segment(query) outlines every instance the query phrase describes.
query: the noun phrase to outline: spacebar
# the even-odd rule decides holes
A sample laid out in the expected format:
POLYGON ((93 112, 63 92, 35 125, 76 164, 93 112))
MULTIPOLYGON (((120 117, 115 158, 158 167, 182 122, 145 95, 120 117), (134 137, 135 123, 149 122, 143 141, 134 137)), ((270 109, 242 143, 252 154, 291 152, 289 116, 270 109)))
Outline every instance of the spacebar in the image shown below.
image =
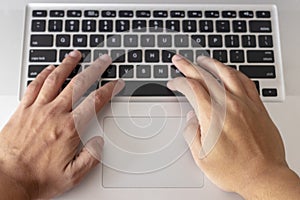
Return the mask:
MULTIPOLYGON (((154 96, 182 96, 182 94, 178 92, 174 92, 170 90, 166 87, 167 81, 125 81, 125 86, 123 90, 117 95, 120 96, 149 96, 147 97, 154 96)), ((106 81, 102 81, 102 85, 103 85, 108 82, 106 81)))

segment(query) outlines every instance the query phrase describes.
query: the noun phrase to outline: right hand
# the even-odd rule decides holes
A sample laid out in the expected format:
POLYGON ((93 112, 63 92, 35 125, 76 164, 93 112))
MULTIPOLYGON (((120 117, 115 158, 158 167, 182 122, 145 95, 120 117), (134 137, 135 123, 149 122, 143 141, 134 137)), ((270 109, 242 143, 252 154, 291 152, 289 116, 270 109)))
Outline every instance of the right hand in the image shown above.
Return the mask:
POLYGON ((243 74, 219 62, 207 57, 198 57, 198 63, 204 70, 192 64, 182 57, 177 55, 173 57, 173 62, 178 69, 187 77, 185 78, 181 77, 169 81, 168 86, 171 90, 176 90, 184 94, 195 109, 187 115, 187 124, 184 134, 185 138, 190 146, 191 152, 196 163, 212 182, 224 190, 238 193, 248 199, 255 199, 255 197, 263 197, 263 199, 280 199, 286 195, 294 194, 287 199, 299 198, 300 194, 300 187, 299 177, 289 169, 285 159, 285 153, 283 143, 278 130, 272 121, 259 96, 254 83, 243 74), (218 98, 221 93, 221 86, 211 74, 206 71, 210 72, 215 76, 222 80, 225 86, 225 96, 226 116, 222 127, 219 139, 212 150, 206 154, 204 158, 200 157, 203 145, 212 136, 207 133, 216 127, 210 127, 211 121, 211 114, 214 112, 212 108, 212 102, 219 106, 218 98), (205 84, 204 77, 206 81, 211 80, 209 87, 213 87, 214 94, 210 94, 207 85, 205 84), (288 186, 289 188, 298 187, 295 193, 281 189, 288 186), (270 196, 262 195, 271 192, 275 196, 270 196), (284 182, 288 176, 290 181, 284 182))

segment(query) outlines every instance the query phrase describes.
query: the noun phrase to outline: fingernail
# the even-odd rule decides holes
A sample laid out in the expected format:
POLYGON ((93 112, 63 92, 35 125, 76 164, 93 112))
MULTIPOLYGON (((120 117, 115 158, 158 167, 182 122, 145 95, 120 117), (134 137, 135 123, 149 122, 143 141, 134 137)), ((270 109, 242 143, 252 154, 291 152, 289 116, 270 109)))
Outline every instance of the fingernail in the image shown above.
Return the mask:
POLYGON ((169 80, 167 83, 167 87, 171 90, 175 90, 175 86, 174 85, 173 80, 169 80))
POLYGON ((175 61, 178 61, 184 59, 183 56, 182 56, 178 54, 177 54, 175 55, 174 55, 172 59, 175 61))
POLYGON ((104 60, 106 60, 104 61, 111 59, 109 55, 105 54, 102 55, 98 57, 100 58, 97 59, 104 60))
POLYGON ((68 54, 70 56, 76 58, 80 56, 80 52, 76 50, 74 50, 68 54))
POLYGON ((114 88, 113 96, 120 92, 125 86, 125 84, 124 80, 120 79, 118 79, 114 88))
POLYGON ((45 69, 49 70, 53 70, 55 68, 54 65, 50 65, 45 69))
POLYGON ((188 112, 186 116, 186 121, 188 121, 194 117, 195 116, 195 112, 192 110, 188 112))

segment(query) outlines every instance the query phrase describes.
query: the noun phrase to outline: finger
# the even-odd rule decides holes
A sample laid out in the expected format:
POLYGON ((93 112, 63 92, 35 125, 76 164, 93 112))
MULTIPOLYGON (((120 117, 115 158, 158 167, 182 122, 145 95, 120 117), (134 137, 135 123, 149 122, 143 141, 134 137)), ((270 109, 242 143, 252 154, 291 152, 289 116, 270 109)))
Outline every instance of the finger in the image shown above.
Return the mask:
POLYGON ((173 56, 172 59, 173 64, 179 69, 179 71, 183 73, 186 77, 199 80, 205 88, 207 88, 203 77, 204 75, 204 70, 198 69, 200 68, 196 66, 188 60, 182 56, 177 54, 173 56))
POLYGON ((245 88, 238 76, 237 71, 231 68, 226 66, 222 63, 218 61, 208 57, 203 56, 199 56, 197 59, 197 63, 198 63, 200 67, 202 67, 210 72, 215 76, 220 79, 224 84, 227 90, 231 93, 237 96, 242 97, 245 95, 245 88))
POLYGON ((102 109, 104 105, 108 103, 113 97, 123 89, 125 84, 123 80, 119 80, 113 81, 106 84, 97 90, 90 94, 87 98, 83 100, 83 102, 79 104, 71 114, 73 115, 75 126, 79 134, 83 131, 86 125, 92 118, 94 116, 102 109))
POLYGON ((201 141, 201 133, 200 126, 198 120, 194 111, 190 111, 187 115, 187 121, 186 125, 184 129, 183 135, 185 140, 189 147, 194 160, 196 164, 200 167, 200 161, 199 157, 201 150, 202 146, 201 141))
POLYGON ((101 154, 104 142, 102 138, 103 137, 97 136, 88 141, 84 148, 81 151, 77 157, 69 163, 65 169, 65 173, 67 180, 71 180, 70 181, 71 186, 73 186, 80 182, 96 165, 98 165, 101 159, 101 154))
POLYGON ((202 85, 201 83, 194 79, 180 77, 171 80, 167 83, 167 87, 172 90, 176 90, 184 94, 194 109, 199 120, 200 124, 205 124, 203 125, 209 124, 207 120, 209 118, 211 110, 211 100, 210 96, 202 85))
POLYGON ((71 110, 73 104, 77 102, 80 97, 98 80, 107 68, 111 63, 112 62, 111 58, 107 55, 103 55, 94 62, 85 70, 74 77, 64 90, 59 94, 55 101, 59 102, 59 103, 63 108, 67 110, 71 110))
POLYGON ((37 97, 44 83, 44 82, 49 75, 55 68, 53 65, 51 65, 46 68, 32 81, 27 88, 25 93, 21 101, 21 105, 22 105, 25 107, 27 107, 33 104, 37 97))
POLYGON ((44 104, 48 103, 54 99, 57 95, 60 90, 62 85, 77 65, 81 58, 81 54, 79 51, 75 50, 68 54, 68 55, 58 67, 49 75, 45 81, 44 85, 42 86, 40 94, 38 95, 37 102, 44 104))

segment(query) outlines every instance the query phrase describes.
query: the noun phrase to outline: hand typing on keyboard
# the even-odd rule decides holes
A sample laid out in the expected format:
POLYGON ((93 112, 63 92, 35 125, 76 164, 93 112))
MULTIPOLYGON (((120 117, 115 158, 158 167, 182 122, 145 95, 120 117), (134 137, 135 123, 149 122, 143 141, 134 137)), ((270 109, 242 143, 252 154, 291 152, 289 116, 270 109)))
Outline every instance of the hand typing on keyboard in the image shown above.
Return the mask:
MULTIPOLYGON (((283 199, 299 199, 300 193, 300 179, 288 166, 285 159, 285 155, 283 143, 278 130, 270 118, 259 96, 254 83, 243 74, 219 62, 207 57, 198 57, 198 64, 208 71, 202 70, 197 70, 197 67, 189 62, 181 56, 173 56, 173 63, 187 78, 182 77, 176 78, 168 82, 168 87, 173 90, 176 90, 184 94, 194 108, 194 111, 189 112, 184 135, 196 163, 203 171, 211 181, 224 190, 238 193, 246 199, 262 199, 266 200, 283 199), (215 127, 209 127, 213 105, 212 102, 218 104, 218 98, 209 93, 203 77, 213 77, 206 71, 210 72, 223 81, 226 89, 226 116, 220 137, 213 149, 203 157, 200 157, 200 153, 205 142, 210 140, 211 135, 207 134, 210 128, 215 127)), ((221 84, 214 84, 213 82, 208 86, 213 88, 214 94, 218 94, 220 90, 221 84)))
POLYGON ((91 94, 74 109, 72 110, 72 102, 75 102, 101 75, 111 63, 111 59, 106 55, 99 58, 87 69, 83 72, 74 77, 61 93, 59 92, 65 80, 76 66, 81 58, 80 52, 74 51, 68 55, 59 67, 50 66, 41 72, 37 77, 29 86, 18 108, 7 124, 0 133, 0 189, 1 199, 49 199, 70 189, 75 185, 94 167, 99 163, 103 141, 101 137, 92 138, 77 155, 77 150, 80 144, 80 139, 77 130, 82 129, 92 115, 94 110, 98 111, 115 95, 113 91, 117 93, 125 84, 121 81, 115 81, 108 83, 91 94), (77 94, 72 94, 75 89, 77 94))

